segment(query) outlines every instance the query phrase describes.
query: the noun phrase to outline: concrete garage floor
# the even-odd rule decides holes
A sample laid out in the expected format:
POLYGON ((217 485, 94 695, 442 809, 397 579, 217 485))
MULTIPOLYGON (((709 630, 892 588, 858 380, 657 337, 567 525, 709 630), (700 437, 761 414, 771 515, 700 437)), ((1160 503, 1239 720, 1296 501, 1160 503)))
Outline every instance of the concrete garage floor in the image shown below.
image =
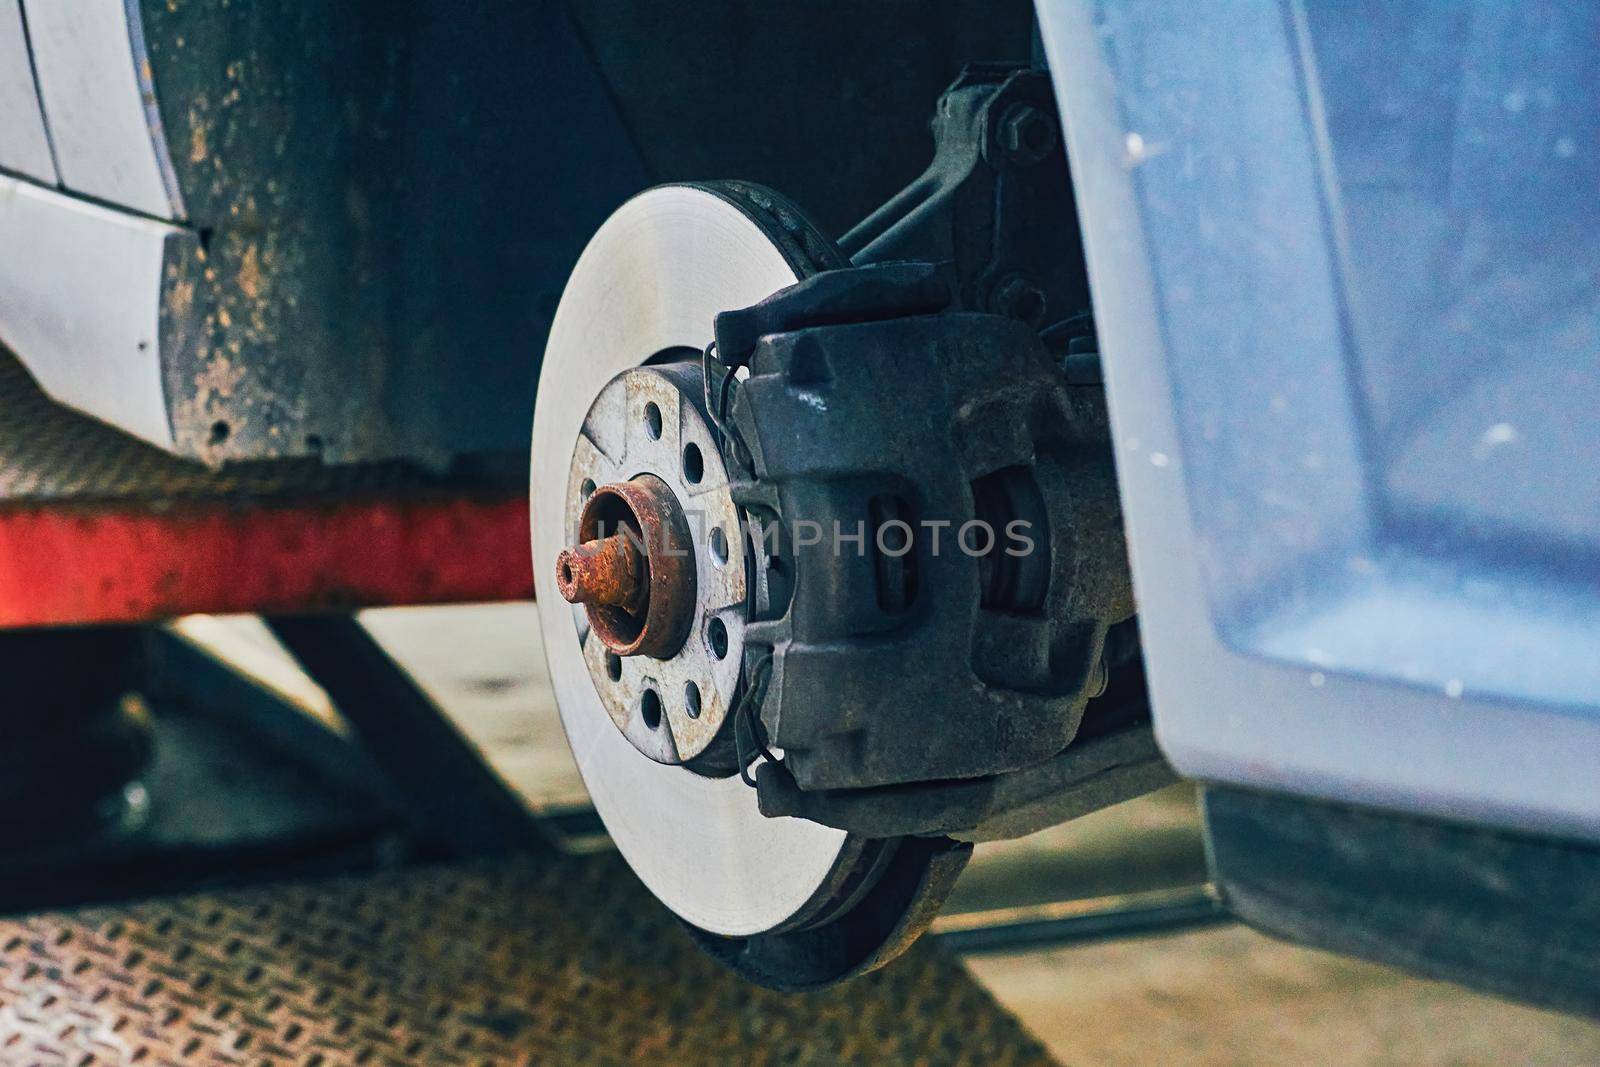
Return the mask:
POLYGON ((1600 1025, 1472 994, 1450 985, 1410 978, 1391 969, 1283 944, 1236 924, 1182 934, 966 960, 969 969, 1040 1038, 1062 1063, 1105 1065, 1175 1063, 1237 1067, 1290 1064, 1391 1065, 1600 1064, 1600 1025))
MULTIPOLYGON (((1161 1062, 1237 1067, 1298 1063, 1357 1065, 1600 1064, 1600 1025, 1471 993, 1456 986, 1414 978, 1393 969, 1280 942, 1232 922, 1187 932, 966 957, 967 966, 1064 1064, 1139 1065, 1161 1062)), ((1178 786, 1018 841, 982 846, 948 907, 962 911, 1150 891, 1205 880, 1205 865, 1192 789, 1178 786)))
MULTIPOLYGON (((966 966, 1066 1064, 1144 1064, 1158 1062, 1229 1065, 1301 1063, 1441 1065, 1524 1063, 1560 1065, 1600 1065, 1600 1024, 1520 1006, 1379 966, 1280 943, 1231 922, 1180 933, 969 956, 966 966)), ((582 808, 586 799, 565 745, 548 685, 532 605, 385 610, 364 615, 370 630, 449 713, 459 729, 531 808, 552 813, 582 808)), ((949 905, 951 912, 970 912, 1170 889, 1202 882, 1206 874, 1191 790, 1180 786, 1019 841, 982 846, 949 905)), ((185 629, 332 722, 337 716, 253 620, 192 620, 185 629)))

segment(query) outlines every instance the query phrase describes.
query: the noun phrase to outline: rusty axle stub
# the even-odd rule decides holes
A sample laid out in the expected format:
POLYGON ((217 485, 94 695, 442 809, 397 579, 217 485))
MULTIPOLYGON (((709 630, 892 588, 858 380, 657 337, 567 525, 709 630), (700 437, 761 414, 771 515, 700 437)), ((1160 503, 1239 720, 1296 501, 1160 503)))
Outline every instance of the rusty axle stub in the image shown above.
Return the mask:
POLYGON ((681 504, 666 483, 652 474, 642 474, 632 479, 597 487, 584 505, 579 522, 579 544, 563 550, 556 559, 558 587, 567 601, 585 604, 592 631, 616 656, 644 655, 660 659, 672 657, 684 643, 694 616, 696 585, 694 553, 688 523, 681 504))
POLYGON ((618 533, 565 549, 559 554, 556 564, 558 589, 565 600, 573 604, 615 606, 635 615, 641 615, 648 602, 648 573, 646 559, 639 545, 626 533, 618 533))

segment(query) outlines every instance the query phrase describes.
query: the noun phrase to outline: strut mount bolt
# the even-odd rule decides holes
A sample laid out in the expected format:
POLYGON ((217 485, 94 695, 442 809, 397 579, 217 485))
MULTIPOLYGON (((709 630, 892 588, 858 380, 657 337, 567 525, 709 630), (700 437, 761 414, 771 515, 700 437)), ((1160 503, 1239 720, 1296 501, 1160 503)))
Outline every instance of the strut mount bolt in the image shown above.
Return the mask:
POLYGON ((1029 103, 1019 101, 1006 110, 1001 117, 998 133, 998 142, 1008 161, 1019 167, 1029 167, 1044 161, 1056 147, 1057 141, 1056 123, 1041 108, 1029 103))

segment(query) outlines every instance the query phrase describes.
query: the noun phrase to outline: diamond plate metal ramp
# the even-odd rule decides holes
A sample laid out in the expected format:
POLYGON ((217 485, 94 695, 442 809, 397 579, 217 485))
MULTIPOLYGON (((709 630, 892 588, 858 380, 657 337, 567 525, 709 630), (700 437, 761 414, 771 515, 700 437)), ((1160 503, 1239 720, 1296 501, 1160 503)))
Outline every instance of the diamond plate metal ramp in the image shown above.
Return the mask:
POLYGON ((744 984, 705 958, 614 855, 394 872, 0 921, 0 1063, 269 1065, 583 1063, 908 1063, 1045 1064, 1043 1048, 955 962, 926 941, 886 969, 831 991, 798 995, 776 994, 744 984))

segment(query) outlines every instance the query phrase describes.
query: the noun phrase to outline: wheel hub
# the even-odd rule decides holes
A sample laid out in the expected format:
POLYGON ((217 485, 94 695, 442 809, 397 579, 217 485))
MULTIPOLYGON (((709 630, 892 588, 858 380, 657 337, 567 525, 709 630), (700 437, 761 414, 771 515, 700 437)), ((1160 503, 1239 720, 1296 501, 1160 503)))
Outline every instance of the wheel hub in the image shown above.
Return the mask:
POLYGON ((553 571, 560 596, 574 606, 574 622, 584 634, 583 655, 592 683, 611 720, 636 749, 660 764, 697 763, 697 769, 732 772, 731 743, 722 736, 738 683, 744 619, 745 578, 738 518, 714 432, 701 409, 699 362, 685 359, 629 369, 614 377, 593 400, 574 446, 567 481, 567 544, 554 559, 553 571))

